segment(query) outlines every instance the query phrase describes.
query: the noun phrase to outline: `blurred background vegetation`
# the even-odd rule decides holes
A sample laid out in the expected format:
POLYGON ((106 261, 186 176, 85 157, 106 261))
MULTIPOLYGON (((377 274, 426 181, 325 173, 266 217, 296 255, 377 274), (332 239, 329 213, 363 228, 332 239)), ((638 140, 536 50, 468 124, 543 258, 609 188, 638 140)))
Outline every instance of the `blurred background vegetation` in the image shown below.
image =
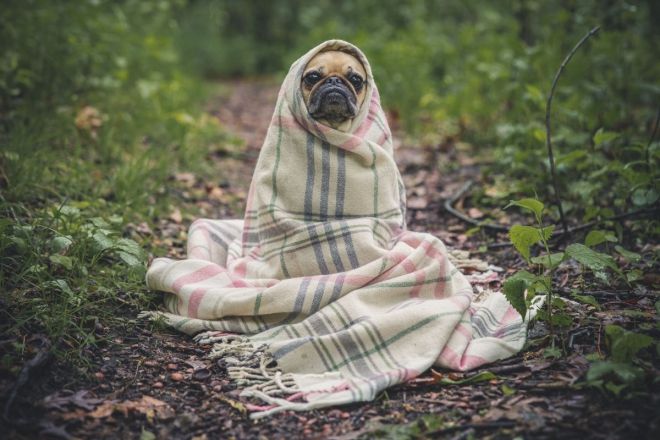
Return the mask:
MULTIPOLYGON (((177 170, 206 173, 204 158, 213 144, 232 141, 215 119, 203 113, 203 103, 212 92, 215 80, 227 77, 282 77, 291 63, 311 47, 328 38, 342 38, 357 44, 370 58, 385 106, 415 142, 432 147, 456 140, 466 143, 487 167, 487 178, 498 191, 481 199, 486 206, 502 207, 514 195, 534 195, 547 200, 549 187, 543 125, 546 96, 559 63, 577 40, 596 24, 603 29, 580 50, 561 79, 553 112, 559 177, 567 214, 579 222, 656 205, 659 191, 658 142, 649 142, 660 99, 660 5, 657 1, 591 0, 418 0, 307 1, 159 0, 86 1, 5 0, 0 11, 0 224, 0 290, 13 293, 9 301, 23 306, 8 309, 15 327, 36 325, 69 339, 68 346, 77 347, 94 340, 89 330, 99 312, 96 304, 121 291, 132 293, 140 305, 145 256, 121 238, 124 223, 161 217, 173 199, 161 189, 165 179, 177 170)), ((644 235, 658 238, 657 222, 640 223, 644 235)))

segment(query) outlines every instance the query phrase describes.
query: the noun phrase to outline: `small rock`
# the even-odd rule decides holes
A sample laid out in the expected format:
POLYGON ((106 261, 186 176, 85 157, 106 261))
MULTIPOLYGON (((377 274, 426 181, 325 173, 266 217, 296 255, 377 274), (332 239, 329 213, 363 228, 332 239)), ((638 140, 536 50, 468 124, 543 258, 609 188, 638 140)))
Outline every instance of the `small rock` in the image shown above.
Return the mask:
POLYGON ((158 389, 160 389, 164 387, 164 384, 162 382, 158 381, 154 383, 153 383, 152 387, 158 389))
POLYGON ((169 363, 167 366, 167 369, 173 371, 178 370, 178 368, 177 364, 173 363, 169 363))
POLYGON ((178 372, 175 372, 171 374, 170 377, 172 380, 177 382, 182 381, 184 380, 184 376, 183 374, 178 372))
POLYGON ((211 375, 211 371, 205 368, 201 368, 201 369, 194 370, 194 372, 192 372, 192 376, 194 380, 202 381, 208 379, 211 375))
POLYGON ((105 376, 104 373, 100 372, 96 372, 94 375, 96 378, 97 379, 101 381, 104 380, 105 376))

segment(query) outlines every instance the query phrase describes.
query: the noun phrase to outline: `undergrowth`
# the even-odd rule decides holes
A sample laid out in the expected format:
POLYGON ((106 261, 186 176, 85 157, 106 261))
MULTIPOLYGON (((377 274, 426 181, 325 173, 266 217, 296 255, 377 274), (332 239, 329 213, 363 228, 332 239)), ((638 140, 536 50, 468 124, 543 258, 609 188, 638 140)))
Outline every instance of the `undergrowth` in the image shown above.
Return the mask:
POLYGON ((103 327, 114 321, 129 326, 138 311, 148 306, 151 299, 144 284, 147 252, 153 245, 127 229, 129 223, 138 224, 167 216, 177 203, 175 194, 163 188, 168 176, 180 171, 209 174, 206 156, 212 147, 229 139, 215 119, 198 110, 210 88, 183 70, 175 44, 178 26, 173 19, 186 2, 132 1, 118 2, 5 2, 0 12, 0 211, 0 296, 3 367, 14 371, 29 354, 25 353, 26 342, 34 335, 43 334, 51 341, 55 355, 75 363, 86 362, 85 350, 104 338, 103 327))

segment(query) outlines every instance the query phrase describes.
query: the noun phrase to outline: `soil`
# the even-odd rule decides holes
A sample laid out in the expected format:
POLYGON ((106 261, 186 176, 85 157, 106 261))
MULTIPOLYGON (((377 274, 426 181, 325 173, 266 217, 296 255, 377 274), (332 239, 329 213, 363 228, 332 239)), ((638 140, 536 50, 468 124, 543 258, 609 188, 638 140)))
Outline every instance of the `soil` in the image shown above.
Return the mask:
MULTIPOLYGON (((563 335, 566 355, 557 359, 544 357, 546 343, 542 337, 519 355, 464 375, 431 370, 415 380, 384 391, 374 401, 299 413, 287 412, 256 421, 250 419, 233 384, 228 380, 223 361, 214 362, 204 357, 211 347, 196 344, 188 337, 134 318, 138 311, 127 308, 116 311, 123 321, 98 325, 98 332, 103 341, 88 353, 89 363, 84 372, 51 359, 36 360, 0 426, 1 438, 142 438, 224 439, 329 438, 341 439, 378 438, 660 438, 658 375, 653 389, 636 397, 615 398, 581 384, 590 362, 584 356, 606 350, 602 335, 604 323, 655 325, 655 292, 641 288, 634 290, 596 290, 590 293, 600 302, 600 309, 568 302, 573 324, 563 335), (462 385, 446 385, 446 379, 474 379, 462 385), (483 371, 491 371, 496 377, 479 382, 483 371)), ((452 141, 426 146, 397 144, 395 154, 408 189, 409 228, 434 233, 451 246, 465 250, 499 268, 489 280, 475 280, 476 286, 497 288, 507 275, 523 265, 511 248, 496 246, 487 251, 486 244, 505 241, 505 237, 468 232, 471 227, 448 213, 441 207, 469 178, 486 186, 473 159, 452 141)), ((278 83, 251 80, 225 83, 230 93, 210 100, 208 111, 219 118, 223 126, 245 141, 239 155, 220 152, 209 155, 219 173, 229 169, 232 177, 219 182, 201 182, 194 176, 173 176, 174 181, 189 180, 190 189, 204 189, 196 202, 202 215, 240 216, 240 206, 248 187, 254 162, 271 116, 278 89, 278 83)), ((186 220, 177 215, 160 221, 154 228, 154 234, 176 237, 163 243, 172 247, 170 254, 180 256, 186 220)), ((570 266, 559 271, 557 283, 567 291, 576 286, 588 290, 589 284, 570 266)), ((3 408, 16 377, 2 376, 0 380, 3 408)), ((458 207, 476 217, 483 215, 467 196, 457 202, 458 207)), ((47 351, 41 338, 26 341, 36 356, 47 351)), ((404 134, 395 129, 399 140, 404 134)))

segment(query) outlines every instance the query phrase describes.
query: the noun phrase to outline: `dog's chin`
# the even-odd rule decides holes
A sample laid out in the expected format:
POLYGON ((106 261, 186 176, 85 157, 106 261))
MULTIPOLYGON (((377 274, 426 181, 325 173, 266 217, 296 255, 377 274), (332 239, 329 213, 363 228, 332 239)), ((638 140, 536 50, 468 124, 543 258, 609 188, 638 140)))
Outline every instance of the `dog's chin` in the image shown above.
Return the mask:
POLYGON ((312 96, 311 103, 310 113, 313 118, 320 121, 327 121, 333 126, 341 124, 346 121, 355 117, 357 109, 355 104, 344 90, 340 88, 331 88, 319 92, 317 96, 312 96))

